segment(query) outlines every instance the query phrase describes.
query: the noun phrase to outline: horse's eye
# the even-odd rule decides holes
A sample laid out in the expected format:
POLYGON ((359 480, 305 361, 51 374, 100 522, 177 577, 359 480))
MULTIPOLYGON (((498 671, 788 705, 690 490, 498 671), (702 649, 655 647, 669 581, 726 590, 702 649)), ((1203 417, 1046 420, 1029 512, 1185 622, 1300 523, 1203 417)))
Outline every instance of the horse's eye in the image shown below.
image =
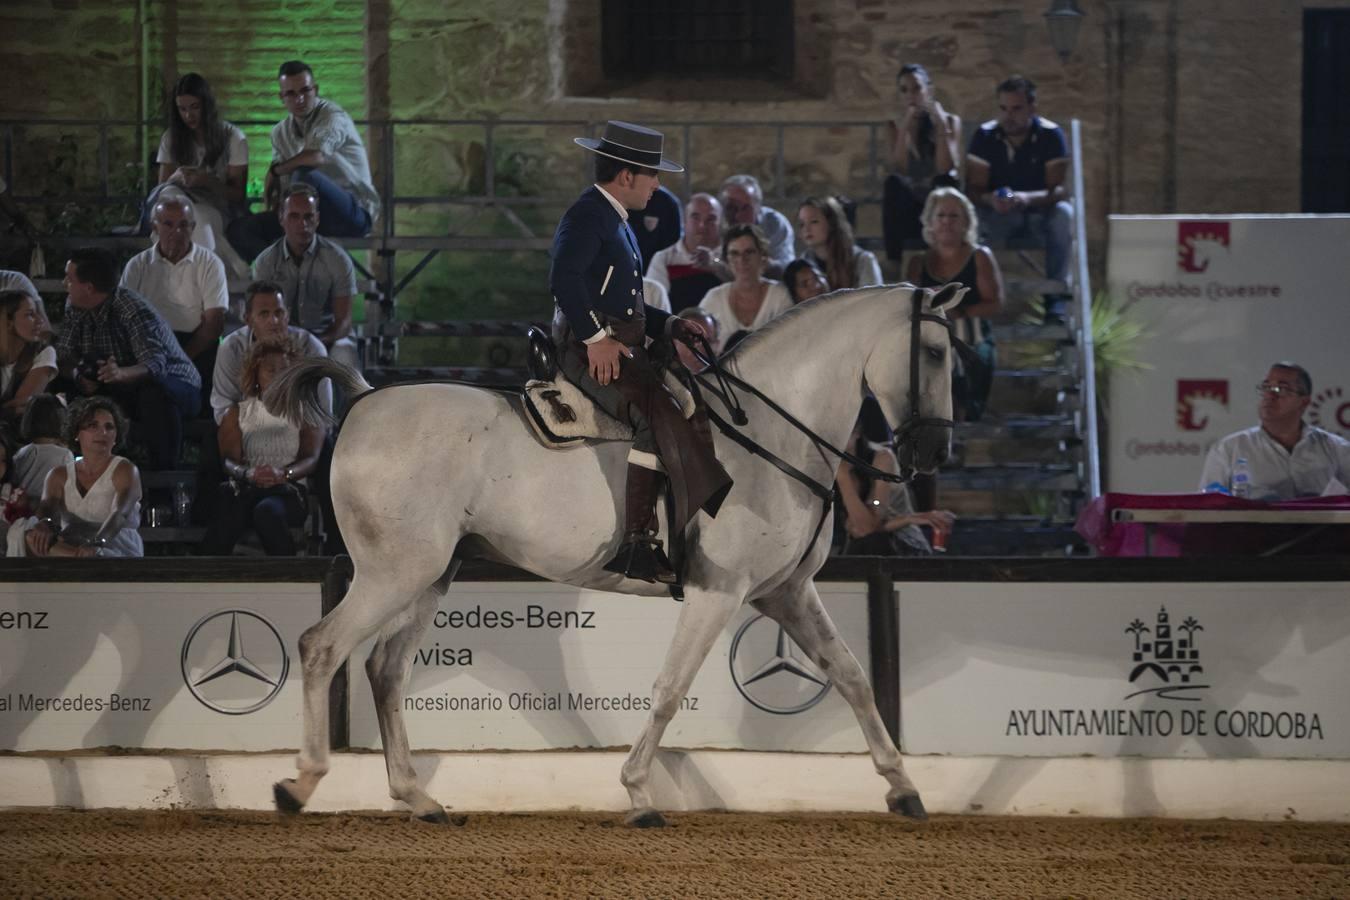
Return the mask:
POLYGON ((944 349, 939 347, 927 347, 926 351, 930 358, 936 362, 940 362, 944 361, 946 355, 944 349))

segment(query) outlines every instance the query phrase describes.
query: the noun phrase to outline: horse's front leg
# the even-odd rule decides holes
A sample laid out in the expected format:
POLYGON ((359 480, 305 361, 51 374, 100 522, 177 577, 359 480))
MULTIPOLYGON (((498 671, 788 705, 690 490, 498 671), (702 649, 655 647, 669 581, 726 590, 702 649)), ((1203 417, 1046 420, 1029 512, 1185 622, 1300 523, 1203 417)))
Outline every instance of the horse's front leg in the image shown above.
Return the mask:
POLYGON ((665 825, 664 817, 655 808, 650 792, 650 769, 665 730, 679 708, 692 682, 716 639, 741 602, 741 597, 727 593, 716 593, 687 588, 686 598, 661 672, 654 685, 651 714, 645 727, 634 743, 621 771, 621 781, 628 791, 632 808, 624 822, 637 827, 659 827, 665 825))
POLYGON ((808 580, 771 597, 754 601, 756 608, 780 624, 816 665, 830 678, 853 711, 861 727, 876 769, 891 784, 885 800, 891 811, 919 820, 927 818, 919 793, 905 771, 900 752, 886 730, 876 706, 874 692, 862 667, 843 641, 823 605, 813 582, 808 580))

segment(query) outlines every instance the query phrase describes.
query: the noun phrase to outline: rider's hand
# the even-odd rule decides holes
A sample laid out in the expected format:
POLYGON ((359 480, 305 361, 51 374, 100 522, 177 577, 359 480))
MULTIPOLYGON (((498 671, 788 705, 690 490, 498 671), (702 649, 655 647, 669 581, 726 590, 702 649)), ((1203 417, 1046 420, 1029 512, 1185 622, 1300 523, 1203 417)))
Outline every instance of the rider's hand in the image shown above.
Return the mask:
POLYGON ((696 338, 700 336, 711 342, 712 337, 703 322, 676 317, 671 320, 670 331, 671 337, 691 346, 697 346, 696 338))
POLYGON ((606 385, 620 377, 620 357, 632 358, 632 352, 623 344, 609 335, 598 341, 584 345, 587 353, 589 375, 601 385, 606 385))

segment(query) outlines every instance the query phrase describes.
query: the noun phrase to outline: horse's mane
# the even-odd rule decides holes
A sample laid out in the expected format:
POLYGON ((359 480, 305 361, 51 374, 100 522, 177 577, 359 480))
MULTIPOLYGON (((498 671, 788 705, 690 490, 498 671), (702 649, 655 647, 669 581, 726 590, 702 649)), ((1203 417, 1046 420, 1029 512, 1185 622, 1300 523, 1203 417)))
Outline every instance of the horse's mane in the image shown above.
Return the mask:
POLYGON ((860 294, 891 289, 905 285, 874 285, 860 288, 841 289, 816 297, 794 306, 741 340, 726 356, 724 362, 735 362, 743 359, 761 344, 771 341, 778 331, 795 327, 794 323, 799 319, 825 314, 820 310, 831 309, 860 294))

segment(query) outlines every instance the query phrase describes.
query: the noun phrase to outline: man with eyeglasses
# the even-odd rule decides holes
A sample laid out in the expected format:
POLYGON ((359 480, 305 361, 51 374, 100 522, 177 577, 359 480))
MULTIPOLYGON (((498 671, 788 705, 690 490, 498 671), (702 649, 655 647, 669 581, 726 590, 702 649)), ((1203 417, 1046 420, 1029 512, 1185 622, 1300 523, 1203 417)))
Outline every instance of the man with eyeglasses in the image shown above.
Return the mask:
POLYGON ((721 191, 724 212, 723 229, 738 225, 757 225, 768 242, 767 261, 764 272, 766 277, 777 279, 796 256, 794 247, 795 233, 792 225, 783 214, 772 208, 763 205, 763 194, 758 180, 749 174, 735 174, 724 180, 721 191))
POLYGON ((1232 492, 1235 476, 1246 474, 1249 486, 1246 495, 1251 500, 1277 500, 1350 493, 1350 441, 1301 420, 1309 404, 1313 386, 1308 371, 1293 362, 1275 362, 1257 389, 1260 425, 1224 437, 1211 448, 1203 468, 1199 486, 1202 491, 1232 492))
POLYGON ((275 213, 287 186, 306 181, 319 194, 321 214, 319 233, 331 237, 361 237, 369 234, 380 202, 372 182, 366 149, 351 117, 337 104, 321 97, 311 68, 300 60, 283 62, 279 70, 279 95, 289 115, 271 129, 273 157, 266 176, 264 194, 268 211, 237 218, 228 229, 228 237, 246 261, 253 261, 263 249, 283 235, 275 213))

